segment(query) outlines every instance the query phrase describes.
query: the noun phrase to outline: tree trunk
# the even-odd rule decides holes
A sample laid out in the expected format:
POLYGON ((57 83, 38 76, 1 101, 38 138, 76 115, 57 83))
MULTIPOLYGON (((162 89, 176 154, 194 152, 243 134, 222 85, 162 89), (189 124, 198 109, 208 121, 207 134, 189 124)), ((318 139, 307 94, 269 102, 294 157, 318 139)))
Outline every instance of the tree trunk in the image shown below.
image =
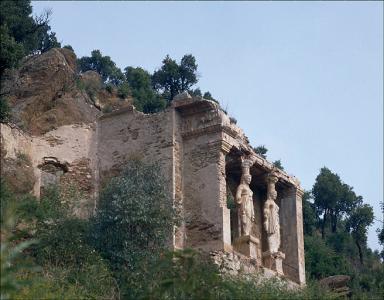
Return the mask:
POLYGON ((355 242, 357 246, 359 253, 359 257, 361 265, 363 265, 363 256, 362 249, 358 241, 356 240, 355 242))
POLYGON ((322 227, 322 239, 326 238, 325 237, 325 228, 327 216, 327 210, 325 210, 323 218, 322 227))
POLYGON ((335 233, 337 230, 337 215, 333 215, 332 218, 332 233, 335 233))

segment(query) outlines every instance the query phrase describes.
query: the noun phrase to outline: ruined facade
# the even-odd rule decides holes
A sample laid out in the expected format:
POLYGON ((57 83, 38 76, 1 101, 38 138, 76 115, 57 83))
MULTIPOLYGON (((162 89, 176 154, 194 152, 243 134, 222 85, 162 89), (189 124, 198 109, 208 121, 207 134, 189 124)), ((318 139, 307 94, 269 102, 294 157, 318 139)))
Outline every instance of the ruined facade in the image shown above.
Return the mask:
POLYGON ((253 273, 265 270, 273 274, 285 277, 301 285, 305 285, 304 252, 302 206, 302 190, 297 179, 285 173, 254 152, 242 130, 231 121, 215 102, 199 98, 194 98, 184 93, 176 97, 169 108, 157 114, 147 115, 137 111, 131 106, 99 117, 96 122, 86 125, 66 125, 38 137, 28 136, 6 125, 1 125, 2 148, 6 156, 11 157, 22 151, 31 157, 36 179, 34 192, 37 196, 47 184, 54 182, 69 183, 76 182, 81 190, 94 202, 81 204, 80 214, 88 216, 97 204, 96 200, 100 188, 110 177, 119 173, 126 161, 132 158, 138 158, 151 162, 158 162, 167 181, 167 188, 170 198, 181 213, 182 224, 173 231, 173 248, 178 249, 189 247, 209 252, 217 263, 223 266, 233 273, 253 273))

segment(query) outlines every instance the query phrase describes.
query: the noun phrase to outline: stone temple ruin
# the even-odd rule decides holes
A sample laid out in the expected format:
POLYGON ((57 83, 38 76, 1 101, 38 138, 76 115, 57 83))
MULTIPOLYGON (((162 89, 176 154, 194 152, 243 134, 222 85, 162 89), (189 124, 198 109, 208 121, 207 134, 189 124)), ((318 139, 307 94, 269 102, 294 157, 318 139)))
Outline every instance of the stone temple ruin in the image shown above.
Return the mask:
MULTIPOLYGON (((46 184, 58 181, 66 183, 77 182, 92 199, 97 199, 100 185, 123 168, 126 161, 134 157, 160 164, 163 175, 168 181, 167 190, 175 206, 181 209, 182 224, 174 230, 173 245, 174 249, 193 248, 209 252, 216 262, 235 274, 243 272, 247 273, 264 272, 284 277, 300 285, 305 285, 304 247, 302 211, 302 190, 297 179, 288 175, 254 152, 242 130, 222 111, 217 103, 200 98, 193 98, 186 93, 177 95, 169 108, 157 114, 147 115, 137 111, 131 106, 102 116, 94 123, 86 125, 66 125, 51 131, 40 137, 29 136, 2 124, 2 144, 7 156, 11 156, 21 149, 31 157, 36 179, 34 191, 37 196, 46 184)), ((90 208, 95 205, 96 201, 82 206, 90 208)))

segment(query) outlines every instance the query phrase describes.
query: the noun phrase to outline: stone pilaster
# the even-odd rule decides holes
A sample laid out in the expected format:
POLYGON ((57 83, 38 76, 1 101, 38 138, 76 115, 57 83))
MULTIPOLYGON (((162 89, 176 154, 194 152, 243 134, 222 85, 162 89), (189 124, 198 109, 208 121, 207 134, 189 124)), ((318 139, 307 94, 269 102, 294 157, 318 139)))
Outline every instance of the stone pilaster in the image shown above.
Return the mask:
POLYGON ((282 240, 281 249, 286 255, 283 265, 285 275, 290 279, 304 286, 306 281, 305 276, 304 240, 303 231, 302 197, 304 191, 298 186, 291 186, 285 191, 281 201, 280 212, 281 212, 282 240))

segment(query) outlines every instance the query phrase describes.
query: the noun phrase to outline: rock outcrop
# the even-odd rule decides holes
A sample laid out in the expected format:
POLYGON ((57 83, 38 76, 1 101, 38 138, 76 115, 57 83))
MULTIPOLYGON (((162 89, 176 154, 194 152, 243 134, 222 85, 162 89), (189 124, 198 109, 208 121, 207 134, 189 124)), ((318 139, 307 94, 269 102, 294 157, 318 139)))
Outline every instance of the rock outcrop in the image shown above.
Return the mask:
POLYGON ((100 113, 98 109, 94 106, 90 98, 85 91, 81 91, 76 85, 76 57, 74 53, 67 49, 53 49, 41 55, 32 56, 25 59, 22 63, 20 68, 7 73, 4 77, 1 94, 7 98, 12 110, 12 122, 24 130, 34 135, 40 135, 45 133, 60 126, 78 123, 88 123, 93 122, 100 113))
POLYGON ((108 106, 108 112, 127 105, 133 101, 118 98, 116 91, 107 92, 104 88, 99 75, 92 71, 79 75, 77 71, 76 56, 72 50, 54 48, 40 55, 36 55, 25 58, 18 69, 7 71, 3 77, 1 87, 1 95, 7 99, 11 108, 11 122, 32 135, 40 135, 64 125, 93 123, 102 113, 101 108, 108 106))

